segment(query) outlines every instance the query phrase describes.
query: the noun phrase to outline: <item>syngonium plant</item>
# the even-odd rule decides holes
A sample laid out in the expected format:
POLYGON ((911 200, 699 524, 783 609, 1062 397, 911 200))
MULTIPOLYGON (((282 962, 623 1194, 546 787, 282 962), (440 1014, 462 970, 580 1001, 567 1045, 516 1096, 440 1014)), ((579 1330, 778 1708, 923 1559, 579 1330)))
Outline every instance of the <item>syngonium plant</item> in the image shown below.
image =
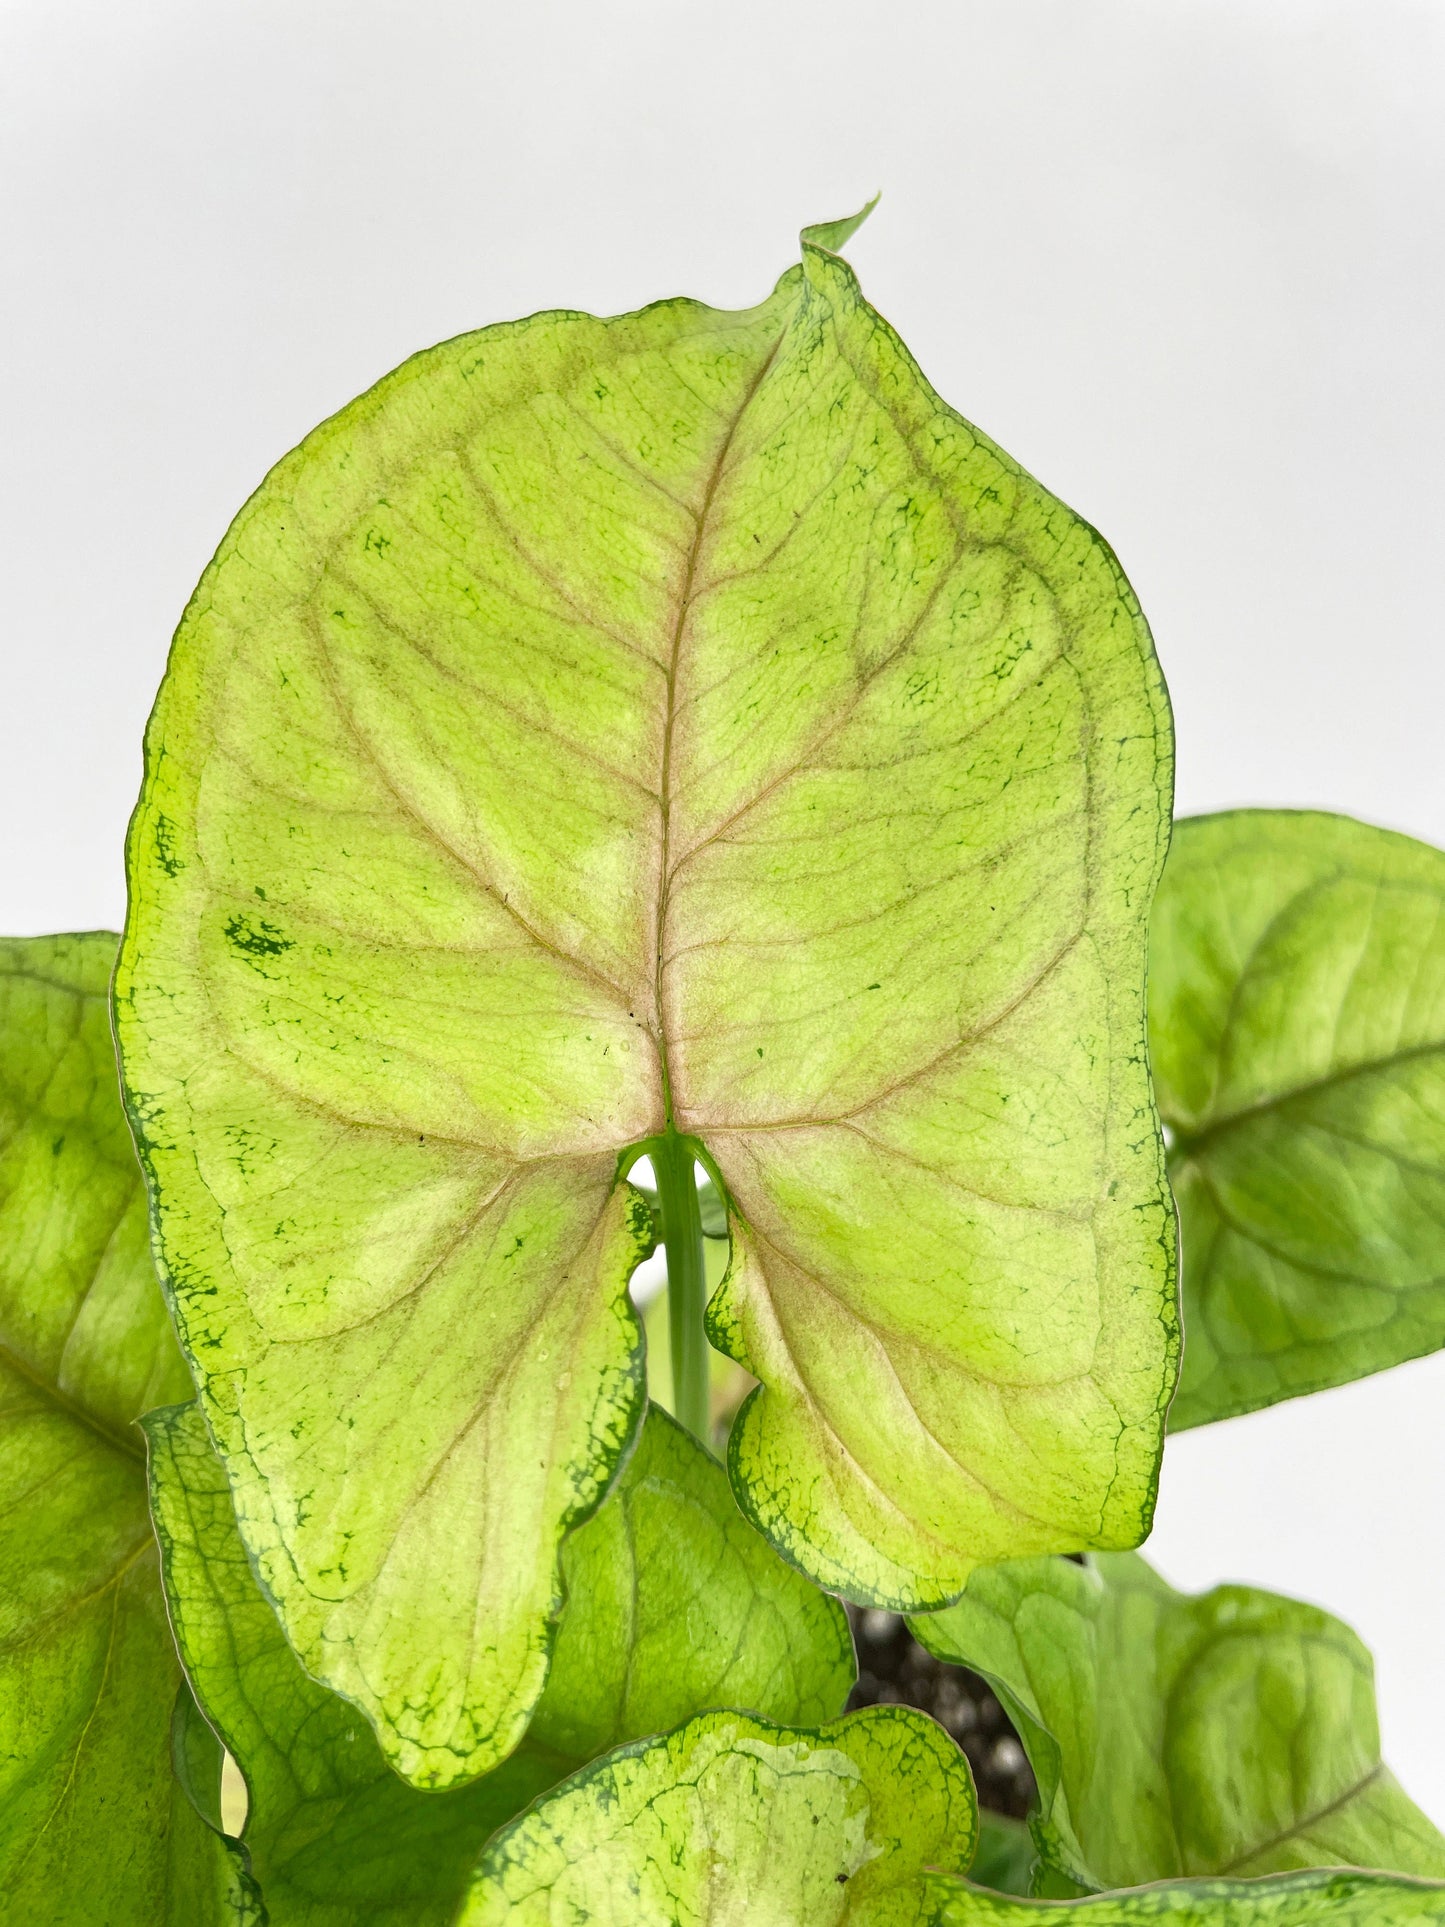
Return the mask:
POLYGON ((1390 1365, 1445 1343, 1445 857, 1405 838, 1324 814, 1235 811, 1171 828, 1171 716, 1147 627, 1103 540, 938 398, 840 257, 857 219, 805 230, 801 260, 752 311, 671 300, 610 321, 561 311, 465 336, 413 358, 286 456, 238 516, 183 618, 147 738, 125 937, 15 939, 0 954, 0 1465, 0 1919, 152 1927, 623 1923, 1269 1923, 1445 1921, 1445 1842, 1381 1765, 1369 1656, 1327 1613, 1239 1586, 1185 1599, 1129 1551, 1148 1536, 1166 1422, 1197 1425, 1390 1365), (844 1602, 908 1615, 918 1642, 992 1686, 1033 1766, 1030 1831, 979 1808, 965 1753, 918 1707, 858 1701, 844 1602), (629 1284, 660 1241, 669 1284, 644 1330, 629 1284), (1183 1235, 1183 1377, 1171 1182, 1183 1235))

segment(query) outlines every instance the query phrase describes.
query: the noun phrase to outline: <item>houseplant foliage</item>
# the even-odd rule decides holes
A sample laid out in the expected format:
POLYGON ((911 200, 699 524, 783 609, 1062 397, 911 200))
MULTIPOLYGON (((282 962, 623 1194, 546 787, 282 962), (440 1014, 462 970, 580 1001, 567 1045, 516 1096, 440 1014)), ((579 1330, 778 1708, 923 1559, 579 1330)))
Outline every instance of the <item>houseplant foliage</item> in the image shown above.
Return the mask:
POLYGON ((127 1102, 155 1197, 157 1250, 248 1548, 306 1667, 366 1709, 399 1772, 437 1787, 486 1771, 516 1747, 543 1686, 562 1536, 591 1512, 629 1447, 644 1406, 642 1347, 626 1288, 651 1226, 618 1170, 646 1151, 681 1207, 701 1152, 730 1200, 733 1264, 707 1311, 710 1337, 762 1381, 730 1435, 729 1472, 744 1513, 815 1580, 887 1606, 942 1606, 978 1560, 1142 1537, 1175 1362, 1172 1225, 1144 1058, 1143 945, 1170 814, 1166 699, 1141 615, 1104 543, 940 402, 835 252, 844 231, 821 230, 761 308, 734 315, 673 301, 615 321, 546 314, 420 355, 316 433, 271 475, 228 534, 182 625, 150 731, 115 1000, 127 1102), (403 1409, 364 1395, 381 1364, 409 1389, 403 1409))
POLYGON ((1160 1109, 1172 1132, 1171 1175, 1192 1262, 1183 1284, 1190 1345, 1170 1423, 1194 1425, 1369 1373, 1438 1347, 1445 1329, 1445 1279, 1440 1258, 1445 1192, 1445 854, 1397 834, 1317 812, 1239 811, 1180 824, 1154 918, 1151 950, 1153 1063, 1160 1109))
MULTIPOLYGON (((256 1918, 238 1856, 196 1813, 172 1770, 171 1725, 185 1685, 167 1625, 146 1504, 144 1446, 131 1421, 158 1398, 177 1395, 188 1383, 149 1264, 142 1187, 117 1097, 107 1004, 115 938, 101 934, 0 944, 0 1085, 4 1101, 0 1169, 0 1917, 13 1922, 86 1921, 101 1894, 113 1927, 180 1927, 256 1918)), ((207 1766, 218 1783, 222 1758, 213 1741, 207 1766)))
POLYGON ((308 438, 243 509, 186 613, 149 733, 113 1002, 119 1086, 105 1001, 117 940, 105 934, 11 941, 0 954, 0 1921, 328 1927, 627 1922, 1238 1924, 1445 1920, 1445 1842, 1382 1767, 1368 1654, 1325 1612, 1238 1586, 1186 1599, 1139 1560, 1180 1353, 1169 1164, 1183 1228, 1186 1351, 1171 1423, 1192 1425, 1380 1368, 1445 1342, 1431 1254, 1441 1215, 1445 970, 1439 853, 1338 817, 1253 811, 1181 824, 1155 901, 1170 825, 1171 724, 1148 630, 1102 540, 938 399, 839 256, 856 220, 817 227, 766 303, 736 315, 677 300, 612 320, 548 313, 421 354, 308 438), (845 1713, 856 1671, 842 1597, 903 1612, 926 1647, 983 1675, 1010 1713, 1038 1784, 1029 1830, 979 1811, 967 1760, 939 1725, 902 1704, 845 1713), (661 1241, 669 1286, 644 1335, 628 1282, 661 1241))

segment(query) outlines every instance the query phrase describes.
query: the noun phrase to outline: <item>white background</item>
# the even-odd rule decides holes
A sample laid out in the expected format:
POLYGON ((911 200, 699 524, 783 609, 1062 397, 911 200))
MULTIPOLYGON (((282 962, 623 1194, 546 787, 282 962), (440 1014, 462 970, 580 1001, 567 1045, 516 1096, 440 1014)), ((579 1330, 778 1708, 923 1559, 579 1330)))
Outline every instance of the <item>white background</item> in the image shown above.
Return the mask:
MULTIPOLYGON (((945 395, 1110 536, 1152 619, 1177 710, 1180 810, 1266 802, 1332 806, 1445 843, 1439 583, 1445 522, 1442 193, 1445 182, 1445 11, 1436 0, 938 0, 713 0, 423 0, 233 5, 224 0, 0 0, 1 421, 0 928, 25 933, 119 922, 121 834, 138 782, 138 740, 176 617, 227 521, 273 459, 411 350, 467 328, 556 304, 613 312, 674 292, 751 305, 792 257, 799 224, 849 211, 881 186, 885 201, 849 251, 866 285, 945 395)), ((1176 1583, 1253 1580, 1319 1600, 1351 1620, 1377 1649, 1386 1747, 1407 1787, 1445 1822, 1445 1355, 1347 1389, 1183 1437, 1169 1450, 1153 1554, 1176 1583)))

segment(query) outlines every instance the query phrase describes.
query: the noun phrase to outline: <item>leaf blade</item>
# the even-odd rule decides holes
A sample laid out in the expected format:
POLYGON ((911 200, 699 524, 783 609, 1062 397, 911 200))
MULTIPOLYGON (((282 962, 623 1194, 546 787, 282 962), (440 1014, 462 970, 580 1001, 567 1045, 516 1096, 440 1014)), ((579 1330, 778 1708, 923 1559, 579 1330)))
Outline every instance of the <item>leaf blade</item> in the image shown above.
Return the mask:
POLYGON ((812 1712, 824 1719, 839 1711, 853 1679, 851 1639, 841 1609, 780 1564, 737 1518, 722 1469, 663 1414, 654 1411, 628 1468, 596 1518, 570 1541, 563 1561, 569 1596, 547 1690, 523 1746, 489 1776, 449 1792, 415 1790, 393 1773, 362 1713, 304 1674, 257 1585, 239 1536, 226 1477, 194 1403, 147 1414, 151 1497, 171 1621, 197 1699, 246 1777, 250 1794, 244 1840, 274 1917, 298 1927, 429 1927, 450 1923, 480 1847, 493 1830, 584 1761, 733 1694, 769 1713, 812 1712))
POLYGON ((1445 1085, 1445 855, 1402 836, 1320 812, 1240 811, 1182 822, 1156 905, 1151 951, 1151 1043, 1163 1114, 1175 1137, 1169 1160, 1190 1260, 1183 1284, 1190 1343, 1170 1423, 1180 1429, 1352 1379, 1438 1348, 1445 1339, 1445 1293, 1437 1253, 1445 1202, 1445 1137, 1438 1118, 1445 1085))
POLYGON ((459 1790, 422 1793, 390 1770, 362 1713, 304 1675, 253 1575, 236 1528, 229 1488, 196 1406, 188 1403, 147 1415, 152 1503, 172 1624, 194 1691, 246 1778, 249 1798, 243 1837, 277 1927, 448 1927, 479 1848, 490 1833, 567 1770, 568 1762, 527 1744, 490 1775, 459 1790))
POLYGON ((1203 1595, 1177 1594, 1136 1555, 1102 1555, 1086 1568, 1059 1560, 1017 1562, 977 1574, 956 1606, 912 1623, 917 1637, 939 1655, 969 1664, 989 1677, 1014 1720, 1035 1770, 1041 1797, 1034 1830, 1046 1865, 1087 1889, 1122 1888, 1185 1876, 1256 1875, 1343 1864, 1423 1876, 1445 1875, 1445 1839, 1406 1797, 1381 1763, 1370 1657, 1350 1630, 1318 1609, 1250 1588, 1225 1586, 1203 1595))
POLYGON ((1133 1544, 1146 1528, 1173 1365, 1172 1226, 1142 1054, 1142 920, 1168 825, 1169 727, 1162 687, 1139 609, 1099 539, 941 404, 836 256, 811 246, 764 305, 732 316, 677 301, 609 321, 555 314, 464 338, 411 361, 288 456, 237 521, 186 618, 148 736, 147 780, 129 843, 132 898, 115 1004, 133 1120, 158 1201, 157 1237, 246 1537, 308 1668, 365 1705, 402 1771, 440 1785, 486 1768, 514 1745, 540 1692, 560 1541, 601 1499, 641 1416, 641 1362, 624 1281, 650 1235, 613 1181, 619 1154, 672 1126, 697 1136, 734 1209, 734 1263, 710 1314, 713 1338, 765 1381, 736 1426, 729 1464, 742 1506, 792 1563, 861 1597, 919 1606, 954 1594, 976 1558, 1077 1543, 1133 1544), (767 839, 797 840, 831 806, 860 848, 829 846, 798 887, 768 872, 767 839), (513 1286, 495 1198, 551 1186, 531 1224, 529 1278, 513 1286), (546 1349, 576 1363, 512 1384, 539 1303, 557 1315, 546 1349), (836 1251, 844 1179, 868 1254, 865 1273, 836 1251), (409 1387, 408 1423, 392 1423, 365 1389, 382 1370, 409 1387), (601 1230, 597 1262, 570 1269, 579 1215, 601 1230), (831 1121, 778 1153, 798 1102, 831 1121), (842 1115, 854 1097, 876 1105, 872 1144, 842 1115), (1021 1331, 1013 1307, 1021 1271, 1041 1328, 1021 1331), (905 866, 898 928, 878 921, 905 866), (521 1594, 491 1577, 500 1564, 529 1573, 521 1594), (1022 1081, 1035 1119, 1001 1111, 1022 1081))
POLYGON ((901 1927, 925 1921, 922 1867, 967 1865, 978 1823, 968 1766, 938 1727, 910 1709, 875 1708, 809 1732, 775 1727, 734 1714, 706 1714, 668 1735, 619 1750, 576 1775, 499 1835, 488 1847, 459 1918, 459 1927, 595 1922, 664 1927, 684 1918, 700 1927, 740 1918, 746 1906, 761 1918, 806 1920, 819 1926, 854 1919, 901 1927))
POLYGON ((159 1591, 138 1443, 128 1424, 154 1389, 186 1381, 143 1241, 140 1185, 116 1089, 105 1000, 116 938, 98 933, 0 944, 0 1890, 18 1921, 89 1919, 100 1895, 114 1927, 199 1927, 258 1918, 245 1868, 183 1798, 171 1769, 171 1717, 181 1676, 159 1591))
POLYGON ((636 1451, 603 1507, 563 1548, 563 1573, 570 1602, 560 1627, 548 1682, 529 1731, 535 1740, 577 1760, 589 1760, 641 1735, 668 1730, 705 1709, 726 1705, 788 1726, 816 1724, 839 1716, 856 1677, 851 1634, 842 1607, 781 1562, 738 1515, 722 1468, 668 1415, 653 1405, 636 1451))

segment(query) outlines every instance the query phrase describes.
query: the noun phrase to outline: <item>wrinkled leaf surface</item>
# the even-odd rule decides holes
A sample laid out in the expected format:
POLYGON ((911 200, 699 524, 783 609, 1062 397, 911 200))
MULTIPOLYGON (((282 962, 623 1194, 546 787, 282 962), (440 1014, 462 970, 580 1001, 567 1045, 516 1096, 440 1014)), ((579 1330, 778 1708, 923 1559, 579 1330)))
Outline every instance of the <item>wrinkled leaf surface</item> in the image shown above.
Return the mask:
POLYGON ((1044 1860, 1087 1889, 1126 1887, 1185 1875, 1249 1876, 1324 1866, 1349 1865, 1445 1877, 1445 1841, 1381 1763, 1371 1660, 1353 1632, 1318 1609, 1254 1589, 1228 1585, 1196 1597, 1175 1592, 1136 1555, 1105 1555, 1087 1567, 1057 1559, 1016 1562, 977 1573, 954 1608, 913 1621, 916 1636, 940 1656, 969 1665, 989 1677, 1020 1733, 1040 1786, 1035 1831, 1044 1860))

